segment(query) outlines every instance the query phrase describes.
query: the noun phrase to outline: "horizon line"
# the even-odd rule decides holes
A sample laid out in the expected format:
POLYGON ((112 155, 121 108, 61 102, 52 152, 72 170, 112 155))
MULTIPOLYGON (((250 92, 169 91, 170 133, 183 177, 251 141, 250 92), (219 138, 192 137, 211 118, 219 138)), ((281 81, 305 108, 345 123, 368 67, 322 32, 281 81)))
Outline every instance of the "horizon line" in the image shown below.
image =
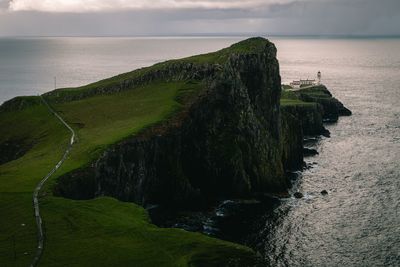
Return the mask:
POLYGON ((304 38, 355 38, 353 39, 361 38, 359 39, 368 38, 400 38, 400 34, 389 35, 389 34, 376 35, 360 34, 297 34, 257 33, 200 33, 192 34, 153 34, 111 35, 106 34, 102 35, 89 34, 85 35, 84 34, 68 35, 0 35, 0 38, 161 38, 176 37, 174 38, 185 37, 253 37, 257 36, 266 37, 281 37, 304 38))

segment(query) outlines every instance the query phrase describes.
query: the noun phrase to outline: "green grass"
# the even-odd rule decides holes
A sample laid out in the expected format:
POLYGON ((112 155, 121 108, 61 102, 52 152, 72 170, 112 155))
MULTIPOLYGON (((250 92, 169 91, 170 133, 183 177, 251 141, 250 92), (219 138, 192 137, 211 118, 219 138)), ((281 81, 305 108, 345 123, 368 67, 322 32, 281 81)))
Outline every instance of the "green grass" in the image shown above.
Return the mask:
POLYGON ((281 107, 300 106, 304 107, 311 106, 315 106, 316 104, 312 102, 305 102, 301 100, 296 92, 288 90, 282 90, 280 103, 281 107))
POLYGON ((151 224, 145 209, 130 203, 122 203, 110 198, 103 198, 87 201, 75 201, 58 198, 47 198, 42 205, 47 232, 47 247, 42 262, 42 266, 190 266, 221 266, 225 258, 241 258, 243 262, 251 262, 252 254, 251 250, 238 245, 213 239, 197 233, 191 233, 178 229, 161 229, 151 224))
POLYGON ((36 247, 36 229, 32 208, 32 193, 20 193, 16 192, 12 193, 8 193, 0 192, 0 210, 1 214, 0 223, 1 227, 0 232, 0 260, 1 266, 29 266, 32 260, 36 247))
POLYGON ((7 163, 0 166, 0 260, 1 266, 28 266, 31 260, 36 247, 36 229, 33 215, 32 198, 32 192, 38 181, 48 173, 60 159, 66 147, 69 137, 69 135, 62 124, 53 116, 49 113, 48 109, 37 100, 36 104, 20 111, 6 112, 0 112, 0 143, 13 138, 22 139, 29 143, 34 144, 31 150, 21 158, 7 163))
MULTIPOLYGON (((40 199, 46 234, 45 250, 40 266, 219 266, 229 258, 243 259, 246 263, 253 259, 253 252, 248 248, 177 229, 160 229, 151 224, 145 211, 137 205, 104 198, 87 201, 75 201, 51 196, 51 187, 59 176, 68 172, 88 165, 108 146, 135 134, 148 127, 166 119, 180 109, 182 105, 176 100, 197 92, 204 86, 198 82, 160 82, 110 95, 101 95, 61 104, 52 103, 54 108, 77 132, 77 140, 68 159, 50 180, 40 199)), ((0 244, 0 258, 1 266, 28 266, 35 252, 36 235, 31 198, 33 189, 46 173, 50 171, 62 156, 70 137, 68 130, 41 104, 36 104, 19 111, 0 112, 0 143, 12 138, 21 138, 35 144, 31 150, 19 159, 0 165, 0 209, 1 213, 0 244)))
POLYGON ((0 166, 0 187, 1 192, 32 192, 37 183, 37 178, 45 175, 58 161, 64 151, 69 139, 69 135, 61 123, 50 113, 45 105, 41 104, 20 111, 0 113, 0 142, 13 138, 25 140, 25 142, 34 144, 33 148, 21 158, 7 163, 0 166))
POLYGON ((309 87, 299 90, 298 92, 312 97, 319 98, 330 98, 332 97, 327 90, 325 86, 319 85, 315 86, 309 87))
POLYGON ((282 90, 281 93, 281 99, 286 99, 295 100, 299 99, 298 95, 293 91, 287 90, 282 90))
POLYGON ((283 90, 293 89, 293 87, 289 85, 283 84, 282 87, 283 90))
POLYGON ((315 106, 315 103, 301 101, 301 100, 282 99, 281 99, 280 103, 281 107, 292 106, 315 106))
POLYGON ((198 55, 179 60, 180 61, 188 62, 198 64, 221 64, 225 63, 232 54, 253 54, 258 53, 264 49, 267 44, 263 38, 255 37, 256 38, 251 38, 241 42, 236 43, 229 47, 216 52, 200 55, 198 55))
POLYGON ((199 83, 175 82, 168 83, 156 83, 110 95, 101 95, 80 100, 53 105, 54 109, 76 130, 77 136, 77 141, 71 153, 69 160, 64 163, 60 170, 59 175, 87 165, 98 157, 101 152, 108 146, 137 133, 145 128, 150 126, 165 119, 179 109, 181 105, 175 100, 179 95, 189 90, 196 91, 203 85, 199 83))
POLYGON ((139 69, 125 73, 80 87, 72 88, 62 88, 49 92, 52 94, 46 94, 49 100, 56 102, 63 102, 63 99, 76 95, 81 95, 87 92, 100 88, 106 88, 112 86, 121 84, 127 80, 134 80, 146 74, 165 69, 174 64, 188 63, 196 65, 219 64, 224 64, 232 54, 255 54, 264 49, 267 44, 272 45, 262 38, 259 37, 255 38, 251 38, 215 52, 193 56, 187 58, 172 60, 156 64, 152 66, 139 69))
MULTIPOLYGON (((109 146, 138 133, 144 129, 165 120, 180 110, 185 99, 202 89, 203 84, 197 81, 157 81, 118 93, 92 96, 76 101, 61 101, 69 96, 111 86, 118 86, 124 81, 138 78, 150 72, 160 70, 176 63, 209 64, 224 64, 232 54, 249 54, 258 52, 270 43, 260 38, 253 38, 216 52, 162 63, 146 68, 123 74, 81 87, 59 89, 45 96, 56 111, 73 127, 77 134, 77 140, 67 160, 49 181, 40 196, 41 208, 46 236, 45 251, 39 266, 223 266, 230 259, 237 261, 237 266, 244 266, 255 258, 252 250, 242 246, 177 229, 160 229, 150 223, 147 213, 143 208, 131 203, 123 203, 107 197, 88 201, 76 201, 52 196, 51 189, 61 175, 86 166, 92 162, 109 146)), ((69 142, 70 133, 47 109, 41 102, 39 97, 19 97, 3 105, 0 109, 0 143, 12 140, 24 140, 24 143, 33 145, 29 151, 19 159, 0 165, 0 266, 26 266, 30 264, 36 249, 36 228, 33 215, 32 200, 32 193, 36 185, 54 166, 61 158, 69 142)))

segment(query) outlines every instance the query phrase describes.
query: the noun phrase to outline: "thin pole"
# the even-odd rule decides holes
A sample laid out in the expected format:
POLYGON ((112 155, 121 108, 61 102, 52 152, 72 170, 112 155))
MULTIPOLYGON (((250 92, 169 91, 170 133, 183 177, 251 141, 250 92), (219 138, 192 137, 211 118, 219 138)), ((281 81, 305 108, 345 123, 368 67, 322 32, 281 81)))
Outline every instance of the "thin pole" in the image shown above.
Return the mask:
POLYGON ((54 80, 54 89, 57 89, 57 78, 55 75, 54 80))

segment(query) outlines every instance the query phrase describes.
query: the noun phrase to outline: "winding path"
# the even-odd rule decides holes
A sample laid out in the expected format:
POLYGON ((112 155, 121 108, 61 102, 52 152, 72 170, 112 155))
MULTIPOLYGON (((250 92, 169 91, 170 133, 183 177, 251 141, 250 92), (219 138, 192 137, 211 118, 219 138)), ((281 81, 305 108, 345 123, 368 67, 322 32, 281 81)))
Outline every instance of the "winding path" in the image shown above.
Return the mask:
POLYGON ((42 255, 44 247, 44 234, 42 226, 42 218, 40 214, 39 203, 38 196, 40 191, 45 183, 60 167, 66 159, 70 152, 73 145, 75 141, 75 133, 73 129, 55 112, 45 100, 41 95, 40 97, 43 102, 54 116, 56 116, 62 123, 71 133, 71 137, 70 142, 63 156, 59 162, 55 166, 39 183, 36 187, 33 193, 33 198, 34 214, 36 222, 38 235, 38 244, 36 254, 30 266, 33 267, 37 266, 40 259, 42 255))

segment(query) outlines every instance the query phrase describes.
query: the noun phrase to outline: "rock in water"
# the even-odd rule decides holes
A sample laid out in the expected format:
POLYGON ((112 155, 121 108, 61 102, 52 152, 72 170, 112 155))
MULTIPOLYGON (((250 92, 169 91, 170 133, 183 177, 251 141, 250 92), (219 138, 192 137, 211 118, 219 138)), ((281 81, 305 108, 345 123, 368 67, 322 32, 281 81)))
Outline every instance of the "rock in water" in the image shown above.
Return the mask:
POLYGON ((325 196, 325 195, 329 195, 328 194, 327 190, 323 190, 322 189, 321 194, 325 196))
POLYGON ((304 195, 300 192, 296 192, 295 194, 294 192, 294 197, 298 199, 300 199, 304 197, 304 195))
POLYGON ((314 156, 319 154, 316 149, 303 148, 303 155, 306 156, 314 156))

